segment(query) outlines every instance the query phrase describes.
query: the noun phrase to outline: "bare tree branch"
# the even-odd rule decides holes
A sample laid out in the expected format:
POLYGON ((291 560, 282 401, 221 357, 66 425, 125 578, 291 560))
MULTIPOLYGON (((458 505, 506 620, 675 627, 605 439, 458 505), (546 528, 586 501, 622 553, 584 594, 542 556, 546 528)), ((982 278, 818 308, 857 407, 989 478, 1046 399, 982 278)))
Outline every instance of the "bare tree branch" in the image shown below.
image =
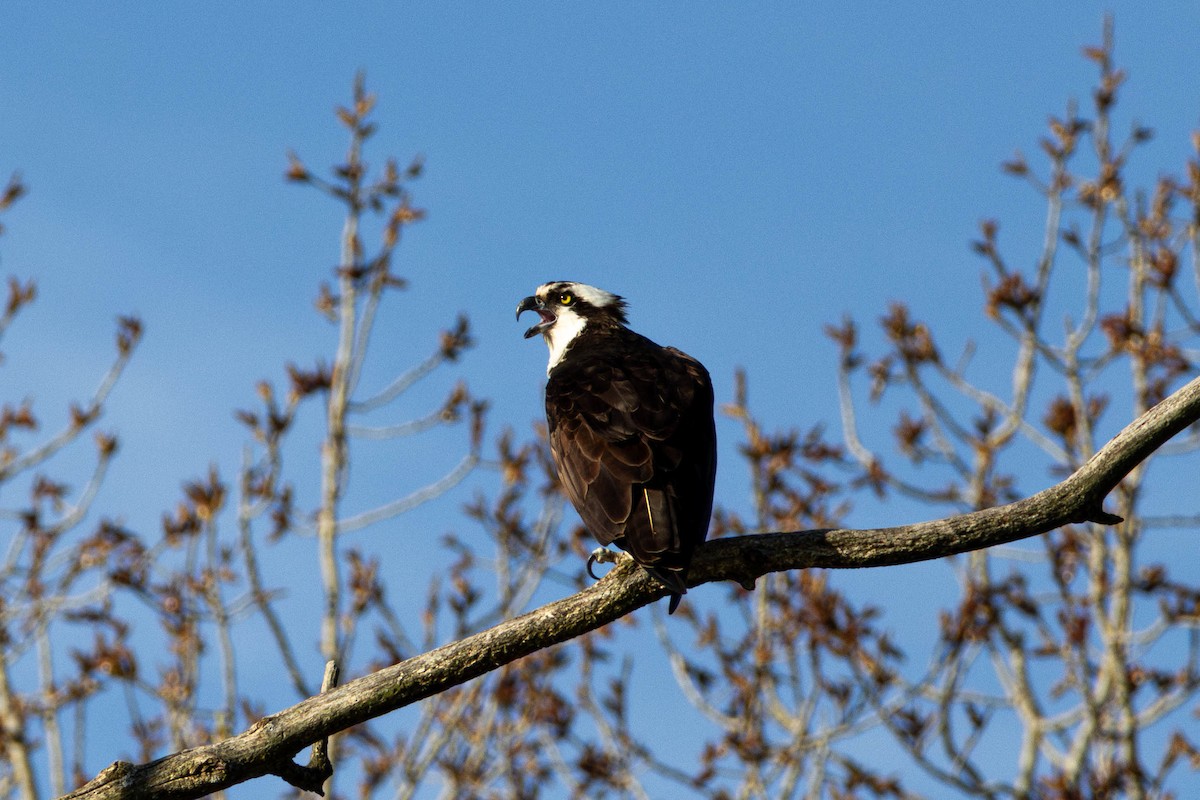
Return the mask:
MULTIPOLYGON (((391 666, 264 718, 239 735, 211 745, 192 748, 140 766, 118 761, 68 797, 77 800, 199 797, 252 778, 281 771, 280 764, 291 759, 304 748, 335 733, 446 690, 530 654, 601 627, 667 594, 667 590, 625 557, 606 578, 576 594, 476 634, 391 666)), ((1069 523, 1089 521, 1111 524, 1120 520, 1102 509, 1103 498, 1168 439, 1200 420, 1200 381, 1198 377, 1135 420, 1066 480, 1028 498, 1010 504, 930 522, 882 529, 859 530, 837 529, 752 535, 712 541, 698 553, 691 575, 692 584, 731 580, 748 587, 769 572, 808 568, 865 568, 910 563, 968 552, 1041 534, 1069 523)))

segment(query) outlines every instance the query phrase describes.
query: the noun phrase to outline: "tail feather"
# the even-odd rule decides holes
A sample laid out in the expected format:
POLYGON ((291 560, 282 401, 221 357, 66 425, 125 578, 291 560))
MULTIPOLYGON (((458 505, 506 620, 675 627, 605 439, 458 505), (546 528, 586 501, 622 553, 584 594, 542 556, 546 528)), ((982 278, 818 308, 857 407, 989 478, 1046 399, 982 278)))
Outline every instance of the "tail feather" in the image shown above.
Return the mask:
POLYGON ((687 593, 686 576, 686 570, 673 570, 649 567, 644 567, 648 572, 671 591, 668 613, 672 615, 678 607, 683 595, 687 593))

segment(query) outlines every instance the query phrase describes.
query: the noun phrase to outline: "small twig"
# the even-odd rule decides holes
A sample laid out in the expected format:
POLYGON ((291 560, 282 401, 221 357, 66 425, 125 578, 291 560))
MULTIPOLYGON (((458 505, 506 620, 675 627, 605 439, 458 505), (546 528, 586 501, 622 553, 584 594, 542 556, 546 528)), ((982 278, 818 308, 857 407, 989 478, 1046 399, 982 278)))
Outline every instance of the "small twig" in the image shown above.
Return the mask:
POLYGON ((435 368, 445 361, 444 351, 438 350, 423 361, 399 376, 377 394, 366 399, 349 403, 348 410, 354 413, 364 413, 383 407, 404 393, 421 379, 433 372, 435 368))
POLYGON ((79 407, 72 420, 56 434, 38 446, 25 452, 0 467, 0 481, 7 481, 46 462, 59 451, 78 439, 83 432, 94 425, 102 414, 108 397, 132 356, 132 348, 119 355, 102 378, 99 386, 85 405, 79 407))
POLYGON ((443 494, 461 482, 474 468, 478 462, 478 455, 469 452, 452 470, 430 484, 402 497, 378 507, 338 521, 338 529, 342 534, 362 529, 381 521, 403 514, 443 494))
MULTIPOLYGON (((313 744, 310 759, 307 765, 302 766, 289 759, 278 762, 270 771, 298 789, 324 796, 324 784, 333 775, 333 766, 329 756, 328 737, 319 740, 313 744)), ((326 663, 321 689, 321 693, 325 693, 337 687, 340 674, 340 670, 336 661, 331 660, 326 663)))

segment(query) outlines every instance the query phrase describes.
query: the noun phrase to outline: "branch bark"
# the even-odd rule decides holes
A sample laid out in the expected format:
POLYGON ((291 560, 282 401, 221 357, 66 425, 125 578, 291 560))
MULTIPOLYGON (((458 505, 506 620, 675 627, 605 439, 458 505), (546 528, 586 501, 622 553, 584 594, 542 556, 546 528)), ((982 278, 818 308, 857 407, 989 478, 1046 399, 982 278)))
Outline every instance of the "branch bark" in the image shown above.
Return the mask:
MULTIPOLYGON (((189 749, 140 766, 118 761, 66 798, 80 800, 200 797, 252 778, 289 771, 286 767, 303 748, 352 726, 442 692, 527 655, 601 627, 667 594, 667 590, 625 557, 604 579, 580 592, 466 638, 412 658, 306 700, 257 723, 237 736, 206 746, 189 749)), ((1198 377, 1135 420, 1067 479, 1028 498, 1007 505, 935 521, 888 528, 861 530, 841 529, 770 533, 712 541, 699 550, 690 575, 690 585, 731 580, 748 587, 768 572, 807 568, 858 568, 887 566, 940 558, 1039 535, 1066 524, 1090 521, 1111 524, 1120 520, 1102 509, 1104 498, 1134 469, 1177 433, 1200 421, 1200 381, 1198 377)))

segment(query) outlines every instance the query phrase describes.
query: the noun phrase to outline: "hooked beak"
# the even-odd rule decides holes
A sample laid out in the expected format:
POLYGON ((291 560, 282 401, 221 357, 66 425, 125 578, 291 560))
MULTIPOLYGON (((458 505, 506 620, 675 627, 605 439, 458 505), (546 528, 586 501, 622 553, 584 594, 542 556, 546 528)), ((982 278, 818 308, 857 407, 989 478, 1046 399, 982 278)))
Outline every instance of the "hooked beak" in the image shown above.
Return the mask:
POLYGON ((536 296, 527 296, 519 303, 516 310, 516 315, 518 319, 523 312, 532 310, 539 314, 540 318, 539 322, 525 331, 524 338, 529 338, 537 334, 546 332, 556 321, 556 316, 545 308, 544 302, 536 296))

